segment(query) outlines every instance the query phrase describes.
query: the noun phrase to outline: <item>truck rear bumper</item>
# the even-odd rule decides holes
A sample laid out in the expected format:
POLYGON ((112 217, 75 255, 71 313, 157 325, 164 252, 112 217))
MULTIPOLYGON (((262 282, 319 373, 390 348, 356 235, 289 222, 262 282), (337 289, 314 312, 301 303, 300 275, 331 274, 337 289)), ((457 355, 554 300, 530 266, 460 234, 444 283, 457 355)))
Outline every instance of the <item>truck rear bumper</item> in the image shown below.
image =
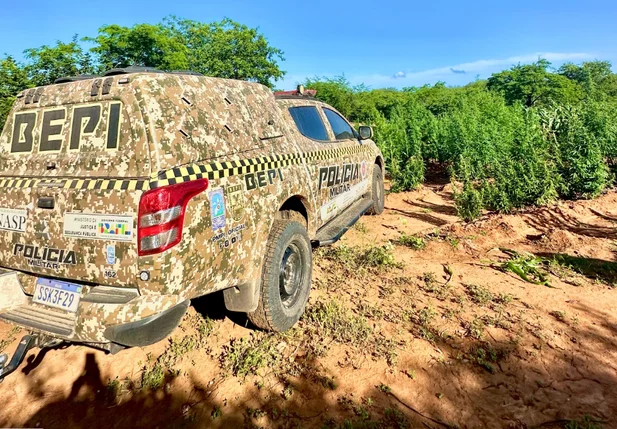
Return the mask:
POLYGON ((178 326, 188 307, 189 301, 175 295, 142 296, 134 289, 111 288, 102 286, 85 286, 76 312, 71 312, 34 302, 31 296, 25 294, 20 284, 17 272, 0 268, 0 319, 45 335, 71 342, 93 343, 92 345, 107 349, 112 342, 125 346, 143 346, 157 342, 169 335, 178 326))

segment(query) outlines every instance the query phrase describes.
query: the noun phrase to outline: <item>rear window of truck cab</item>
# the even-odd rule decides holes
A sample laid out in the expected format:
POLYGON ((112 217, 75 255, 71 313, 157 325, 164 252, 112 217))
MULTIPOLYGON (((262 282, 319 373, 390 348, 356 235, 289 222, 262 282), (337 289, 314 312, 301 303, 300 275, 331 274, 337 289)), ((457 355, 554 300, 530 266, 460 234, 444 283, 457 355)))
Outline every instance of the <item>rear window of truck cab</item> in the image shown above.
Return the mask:
POLYGON ((316 107, 312 106, 301 106, 299 107, 290 107, 289 111, 300 133, 306 137, 316 140, 326 141, 329 140, 325 126, 316 107))

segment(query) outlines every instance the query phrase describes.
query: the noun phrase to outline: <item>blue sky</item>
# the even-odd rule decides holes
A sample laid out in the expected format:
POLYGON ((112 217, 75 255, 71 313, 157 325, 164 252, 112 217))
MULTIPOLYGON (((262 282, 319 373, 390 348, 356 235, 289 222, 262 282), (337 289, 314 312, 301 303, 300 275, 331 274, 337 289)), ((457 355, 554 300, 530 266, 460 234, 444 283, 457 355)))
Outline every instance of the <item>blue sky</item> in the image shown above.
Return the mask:
POLYGON ((477 75, 482 78, 517 63, 532 62, 542 55, 557 66, 566 61, 578 62, 595 59, 608 59, 617 65, 617 1, 541 1, 519 0, 514 2, 484 1, 431 1, 427 2, 364 0, 286 2, 265 0, 261 1, 103 0, 66 0, 59 2, 32 0, 26 4, 7 0, 0 0, 0 54, 6 53, 19 57, 24 49, 71 39, 74 34, 94 36, 97 28, 106 24, 130 25, 143 22, 156 23, 169 14, 206 22, 219 20, 226 16, 252 27, 259 27, 272 44, 285 52, 286 61, 281 64, 287 74, 284 80, 276 83, 277 88, 289 89, 307 77, 345 75, 354 84, 364 83, 374 88, 416 86, 443 80, 450 85, 460 85, 474 80, 477 75))

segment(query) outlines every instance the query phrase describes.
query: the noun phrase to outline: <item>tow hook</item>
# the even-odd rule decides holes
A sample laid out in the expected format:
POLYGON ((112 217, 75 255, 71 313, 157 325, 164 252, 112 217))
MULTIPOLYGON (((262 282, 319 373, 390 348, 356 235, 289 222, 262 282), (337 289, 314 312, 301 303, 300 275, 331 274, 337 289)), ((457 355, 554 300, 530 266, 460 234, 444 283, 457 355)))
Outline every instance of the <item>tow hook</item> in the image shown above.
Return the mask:
POLYGON ((15 371, 20 366, 29 350, 36 346, 37 342, 37 336, 33 335, 25 335, 21 340, 9 363, 8 360, 8 355, 4 354, 0 355, 0 382, 4 381, 4 378, 15 371))

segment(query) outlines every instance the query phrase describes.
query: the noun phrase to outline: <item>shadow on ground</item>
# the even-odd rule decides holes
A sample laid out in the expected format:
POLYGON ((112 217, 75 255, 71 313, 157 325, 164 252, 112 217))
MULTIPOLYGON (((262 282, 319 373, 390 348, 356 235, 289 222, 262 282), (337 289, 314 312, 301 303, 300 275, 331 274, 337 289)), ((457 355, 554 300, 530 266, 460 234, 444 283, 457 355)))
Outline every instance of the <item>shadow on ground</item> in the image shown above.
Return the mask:
MULTIPOLYGON (((616 348, 617 326, 606 321, 610 316, 583 305, 578 308, 592 315, 598 326, 586 330, 573 328, 572 337, 583 353, 555 349, 550 351, 550 359, 533 359, 525 348, 496 341, 458 343, 448 340, 435 343, 445 354, 453 357, 463 349, 479 347, 494 351, 502 356, 491 371, 469 364, 437 364, 425 369, 435 379, 434 392, 448 385, 466 385, 466 389, 440 398, 438 406, 422 407, 403 399, 408 392, 400 389, 400 382, 392 383, 390 388, 358 381, 353 398, 372 397, 374 401, 370 408, 371 419, 362 416, 353 409, 341 411, 341 400, 333 400, 333 390, 324 387, 322 380, 306 375, 323 373, 324 367, 318 360, 297 355, 295 359, 303 369, 300 377, 288 373, 279 376, 289 378, 295 393, 291 399, 282 397, 280 392, 248 383, 229 402, 217 394, 217 383, 206 382, 188 373, 174 375, 167 372, 161 388, 153 390, 131 386, 130 392, 118 400, 113 387, 103 375, 94 353, 86 352, 85 363, 80 375, 73 381, 69 394, 59 395, 29 417, 14 416, 3 424, 30 427, 59 428, 113 428, 144 427, 161 428, 226 427, 335 428, 478 427, 478 419, 483 427, 529 428, 535 427, 564 428, 567 421, 589 415, 593 421, 604 423, 608 428, 617 414, 617 375, 601 354, 584 353, 585 348, 601 345, 609 352, 616 348), (260 405, 252 409, 248 405, 256 402, 260 405)), ((36 375, 28 378, 28 401, 50 396, 45 387, 46 372, 39 370, 36 375)), ((359 381, 367 376, 361 369, 357 373, 359 381)))
POLYGON ((560 265, 567 267, 580 274, 592 280, 596 280, 611 285, 617 285, 617 262, 603 260, 599 259, 569 255, 564 253, 543 253, 541 252, 536 255, 550 261, 554 261, 560 265))
POLYGON ((617 228, 595 225, 579 221, 578 219, 565 213, 557 208, 543 208, 529 213, 524 214, 523 217, 529 225, 540 231, 560 230, 565 230, 575 234, 589 237, 614 239, 617 238, 617 228))

